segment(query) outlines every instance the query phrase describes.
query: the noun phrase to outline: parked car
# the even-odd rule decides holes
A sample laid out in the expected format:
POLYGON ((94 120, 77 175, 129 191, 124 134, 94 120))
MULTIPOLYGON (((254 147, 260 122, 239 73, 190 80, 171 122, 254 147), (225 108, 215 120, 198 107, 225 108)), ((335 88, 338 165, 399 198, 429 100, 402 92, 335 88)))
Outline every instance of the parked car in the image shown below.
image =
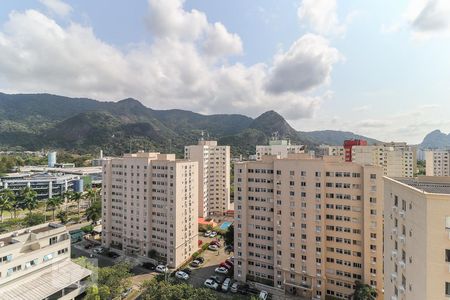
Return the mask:
POLYGON ((242 284, 244 285, 239 285, 238 289, 237 289, 239 293, 243 295, 247 295, 249 292, 249 288, 250 288, 248 284, 242 284))
POLYGON ((147 269, 150 270, 154 270, 156 269, 156 265, 152 264, 154 263, 145 262, 147 263, 143 263, 142 266, 142 267, 147 269))
POLYGON ((105 250, 103 247, 97 247, 93 249, 93 252, 97 254, 103 253, 105 250))
POLYGON ((223 262, 221 263, 220 263, 219 267, 222 267, 227 269, 227 270, 231 269, 231 266, 227 265, 227 264, 223 262))
POLYGON ((182 271, 178 271, 175 273, 175 277, 180 279, 185 280, 189 279, 189 275, 186 273, 182 271))
POLYGON ((232 293, 236 293, 238 292, 239 284, 238 282, 234 282, 231 287, 230 290, 232 293))
POLYGON ((263 290, 262 290, 259 295, 258 299, 261 300, 267 300, 268 298, 268 292, 263 290))
POLYGON ((231 252, 235 250, 234 249, 233 245, 228 245, 225 247, 225 251, 231 252))
POLYGON ((188 268, 183 268, 185 269, 180 270, 189 275, 192 273, 192 270, 188 268))
POLYGON ((106 254, 106 256, 110 257, 111 258, 115 259, 119 257, 120 257, 120 255, 112 251, 108 251, 106 254))
POLYGON ((156 271, 160 273, 164 273, 168 271, 168 268, 166 266, 162 265, 158 265, 155 269, 156 271))
POLYGON ((218 286, 219 286, 218 283, 211 279, 207 279, 204 283, 204 287, 205 286, 211 289, 216 290, 217 290, 218 286))
POLYGON ((215 269, 215 272, 221 274, 226 274, 228 273, 228 269, 224 267, 219 267, 215 269))
POLYGON ((232 266, 234 266, 233 260, 232 262, 230 259, 226 259, 225 262, 226 263, 232 266))
POLYGON ((203 264, 205 259, 203 259, 205 258, 200 256, 195 259, 195 260, 199 261, 200 264, 203 264))
POLYGON ((94 245, 89 243, 90 244, 86 244, 84 247, 84 249, 90 249, 94 247, 94 245))
POLYGON ((211 232, 212 231, 208 230, 204 233, 204 237, 210 237, 211 232))
POLYGON ((192 261, 189 265, 192 267, 198 267, 200 264, 200 262, 196 260, 192 261))
POLYGON ((214 241, 210 242, 210 245, 215 245, 219 247, 221 247, 221 245, 219 241, 214 241))
POLYGON ((218 251, 219 247, 216 245, 210 245, 209 244, 208 249, 214 251, 218 251))
POLYGON ((221 288, 223 292, 227 292, 229 290, 231 283, 231 278, 228 277, 228 279, 227 277, 223 283, 221 288))
POLYGON ((221 283, 222 285, 223 280, 221 279, 222 278, 216 275, 212 275, 214 276, 211 276, 208 278, 214 281, 220 285, 221 283))
POLYGON ((217 236, 217 232, 213 231, 209 234, 210 239, 211 238, 215 238, 213 237, 217 236))
POLYGON ((234 263, 234 258, 236 257, 232 256, 227 259, 231 261, 234 263))

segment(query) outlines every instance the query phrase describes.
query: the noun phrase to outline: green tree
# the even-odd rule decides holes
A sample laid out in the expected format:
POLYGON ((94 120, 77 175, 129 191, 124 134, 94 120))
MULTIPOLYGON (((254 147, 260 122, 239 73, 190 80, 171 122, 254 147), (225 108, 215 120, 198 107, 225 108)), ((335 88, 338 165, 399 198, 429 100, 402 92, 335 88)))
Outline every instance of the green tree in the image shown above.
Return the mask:
POLYGON ((94 201, 91 206, 86 209, 85 214, 86 218, 93 223, 97 222, 101 217, 101 201, 94 201))
POLYGON ((105 299, 115 298, 121 295, 122 292, 131 287, 131 283, 130 276, 131 278, 130 267, 127 263, 120 263, 110 267, 100 268, 98 272, 98 283, 99 291, 104 291, 99 295, 101 296, 101 300, 105 299), (111 295, 107 298, 102 298, 102 293, 111 295))
POLYGON ((223 237, 224 237, 225 243, 228 245, 234 245, 234 226, 232 225, 230 225, 225 233, 223 237))
POLYGON ((12 190, 5 188, 7 189, 3 189, 0 193, 0 212, 1 222, 3 222, 3 213, 6 209, 6 211, 10 211, 12 208, 13 200, 15 197, 15 195, 12 190))
POLYGON ((89 201, 89 204, 90 206, 97 201, 100 197, 100 189, 92 188, 88 188, 90 189, 87 189, 83 196, 84 196, 85 199, 89 201))
POLYGON ((80 207, 81 201, 83 198, 83 194, 79 192, 72 192, 70 195, 70 200, 76 203, 77 203, 78 216, 80 219, 80 207))
POLYGON ((52 211, 52 219, 54 222, 55 218, 55 212, 63 203, 63 199, 59 196, 55 196, 50 198, 46 201, 47 208, 50 208, 52 211))
POLYGON ((63 224, 67 223, 68 219, 67 214, 68 213, 64 211, 60 211, 57 215, 57 217, 60 221, 63 224))
POLYGON ((32 189, 29 187, 25 187, 25 188, 21 190, 20 196, 21 200, 21 206, 24 208, 28 209, 30 215, 31 215, 33 210, 37 208, 38 204, 37 197, 37 192, 32 189))
POLYGON ((142 290, 141 298, 144 300, 176 300, 181 299, 192 300, 196 300, 200 299, 205 300, 216 300, 217 297, 211 290, 203 288, 195 288, 192 286, 184 283, 178 284, 174 284, 164 281, 159 281, 155 279, 151 279, 153 280, 145 281, 141 286, 141 292, 142 290))
POLYGON ((354 300, 375 300, 377 296, 377 292, 376 289, 371 286, 367 284, 364 284, 356 280, 355 285, 355 291, 352 298, 354 300))

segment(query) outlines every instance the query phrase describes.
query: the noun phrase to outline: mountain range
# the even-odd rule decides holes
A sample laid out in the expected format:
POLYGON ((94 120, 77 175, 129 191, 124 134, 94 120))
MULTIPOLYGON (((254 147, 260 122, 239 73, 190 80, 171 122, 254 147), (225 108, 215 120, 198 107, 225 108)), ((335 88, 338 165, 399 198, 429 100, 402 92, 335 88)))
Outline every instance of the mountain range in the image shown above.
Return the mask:
POLYGON ((203 131, 212 139, 217 139, 220 144, 231 145, 233 154, 246 156, 254 153, 256 144, 266 144, 274 133, 283 138, 290 139, 292 143, 306 145, 311 149, 316 149, 319 144, 341 145, 345 139, 364 138, 371 144, 379 141, 349 132, 328 130, 307 132, 294 130, 283 117, 274 111, 268 111, 254 119, 240 114, 226 114, 204 115, 184 110, 173 109, 169 110, 155 110, 145 106, 137 100, 129 98, 116 102, 105 102, 84 98, 72 98, 48 94, 8 94, 0 93, 0 147, 4 149, 25 149, 29 150, 48 149, 61 149, 82 153, 93 153, 102 148, 107 155, 119 155, 125 152, 141 149, 152 151, 171 152, 182 154, 184 145, 196 143, 203 131))
POLYGON ((450 134, 446 134, 442 132, 439 130, 435 130, 426 135, 420 146, 421 149, 449 149, 450 147, 450 134))

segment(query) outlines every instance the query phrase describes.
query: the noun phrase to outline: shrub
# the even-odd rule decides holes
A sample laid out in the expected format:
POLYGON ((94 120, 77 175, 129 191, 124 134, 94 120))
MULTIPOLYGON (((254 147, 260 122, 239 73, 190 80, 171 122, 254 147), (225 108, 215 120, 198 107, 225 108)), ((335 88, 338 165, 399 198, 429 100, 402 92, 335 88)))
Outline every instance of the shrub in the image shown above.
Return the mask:
POLYGON ((84 226, 80 228, 83 232, 87 233, 91 233, 94 229, 93 225, 88 225, 84 226))
POLYGON ((46 218, 43 214, 39 213, 35 213, 31 214, 27 214, 23 221, 26 226, 33 226, 45 223, 46 219, 46 218))
POLYGON ((203 251, 207 249, 210 244, 208 243, 204 243, 206 244, 203 244, 201 248, 202 250, 203 251))
POLYGON ((197 257, 201 254, 197 251, 193 253, 192 256, 193 259, 197 258, 197 257))

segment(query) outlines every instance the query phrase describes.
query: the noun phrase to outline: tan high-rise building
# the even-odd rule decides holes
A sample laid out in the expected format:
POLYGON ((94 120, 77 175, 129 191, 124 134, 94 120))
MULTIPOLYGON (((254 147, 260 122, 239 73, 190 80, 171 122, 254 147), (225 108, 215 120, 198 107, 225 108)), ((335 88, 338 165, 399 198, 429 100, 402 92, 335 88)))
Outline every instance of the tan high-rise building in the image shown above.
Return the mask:
POLYGON ((102 242, 104 246, 123 250, 124 254, 134 254, 145 256, 156 251, 160 257, 165 258, 169 267, 177 267, 198 250, 198 182, 198 163, 184 160, 176 160, 174 154, 145 153, 141 152, 133 154, 126 154, 120 158, 108 158, 103 161, 103 223, 102 242))
POLYGON ((450 176, 450 150, 429 150, 425 152, 426 168, 426 176, 450 176))
POLYGON ((324 144, 319 146, 319 152, 321 155, 330 156, 338 156, 343 158, 344 160, 345 156, 345 148, 342 146, 336 146, 324 145, 324 144))
POLYGON ((450 177, 423 177, 413 178, 393 179, 385 177, 384 182, 384 245, 385 249, 384 260, 384 277, 385 299, 392 300, 441 300, 450 298, 450 177))
POLYGON ((286 158, 289 154, 293 154, 304 153, 306 149, 304 145, 292 145, 290 140, 278 140, 274 139, 269 141, 269 145, 256 145, 256 160, 261 160, 263 156, 277 155, 281 158, 286 158))
POLYGON ((417 151, 416 147, 408 145, 405 143, 388 143, 384 144, 371 146, 352 146, 352 161, 359 164, 370 164, 382 167, 385 176, 394 177, 414 177, 417 172, 417 151))
POLYGON ((185 158, 193 161, 197 161, 199 165, 198 198, 198 207, 199 217, 206 217, 212 215, 224 215, 226 211, 230 209, 230 146, 221 146, 217 145, 217 141, 210 141, 200 140, 197 145, 185 146, 185 158))
POLYGON ((0 299, 7 300, 25 299, 30 300, 53 299, 70 300, 76 298, 85 291, 91 271, 71 262, 70 256, 71 248, 71 239, 66 227, 60 224, 47 223, 0 235, 0 299))
POLYGON ((296 154, 284 159, 265 157, 260 161, 235 163, 235 254, 237 262, 234 275, 236 280, 245 281, 254 281, 283 290, 288 293, 313 299, 323 299, 327 296, 332 296, 342 299, 353 293, 355 281, 359 281, 375 286, 382 300, 383 276, 383 244, 382 215, 383 211, 382 168, 373 166, 363 166, 334 157, 312 158, 307 155, 296 154))

